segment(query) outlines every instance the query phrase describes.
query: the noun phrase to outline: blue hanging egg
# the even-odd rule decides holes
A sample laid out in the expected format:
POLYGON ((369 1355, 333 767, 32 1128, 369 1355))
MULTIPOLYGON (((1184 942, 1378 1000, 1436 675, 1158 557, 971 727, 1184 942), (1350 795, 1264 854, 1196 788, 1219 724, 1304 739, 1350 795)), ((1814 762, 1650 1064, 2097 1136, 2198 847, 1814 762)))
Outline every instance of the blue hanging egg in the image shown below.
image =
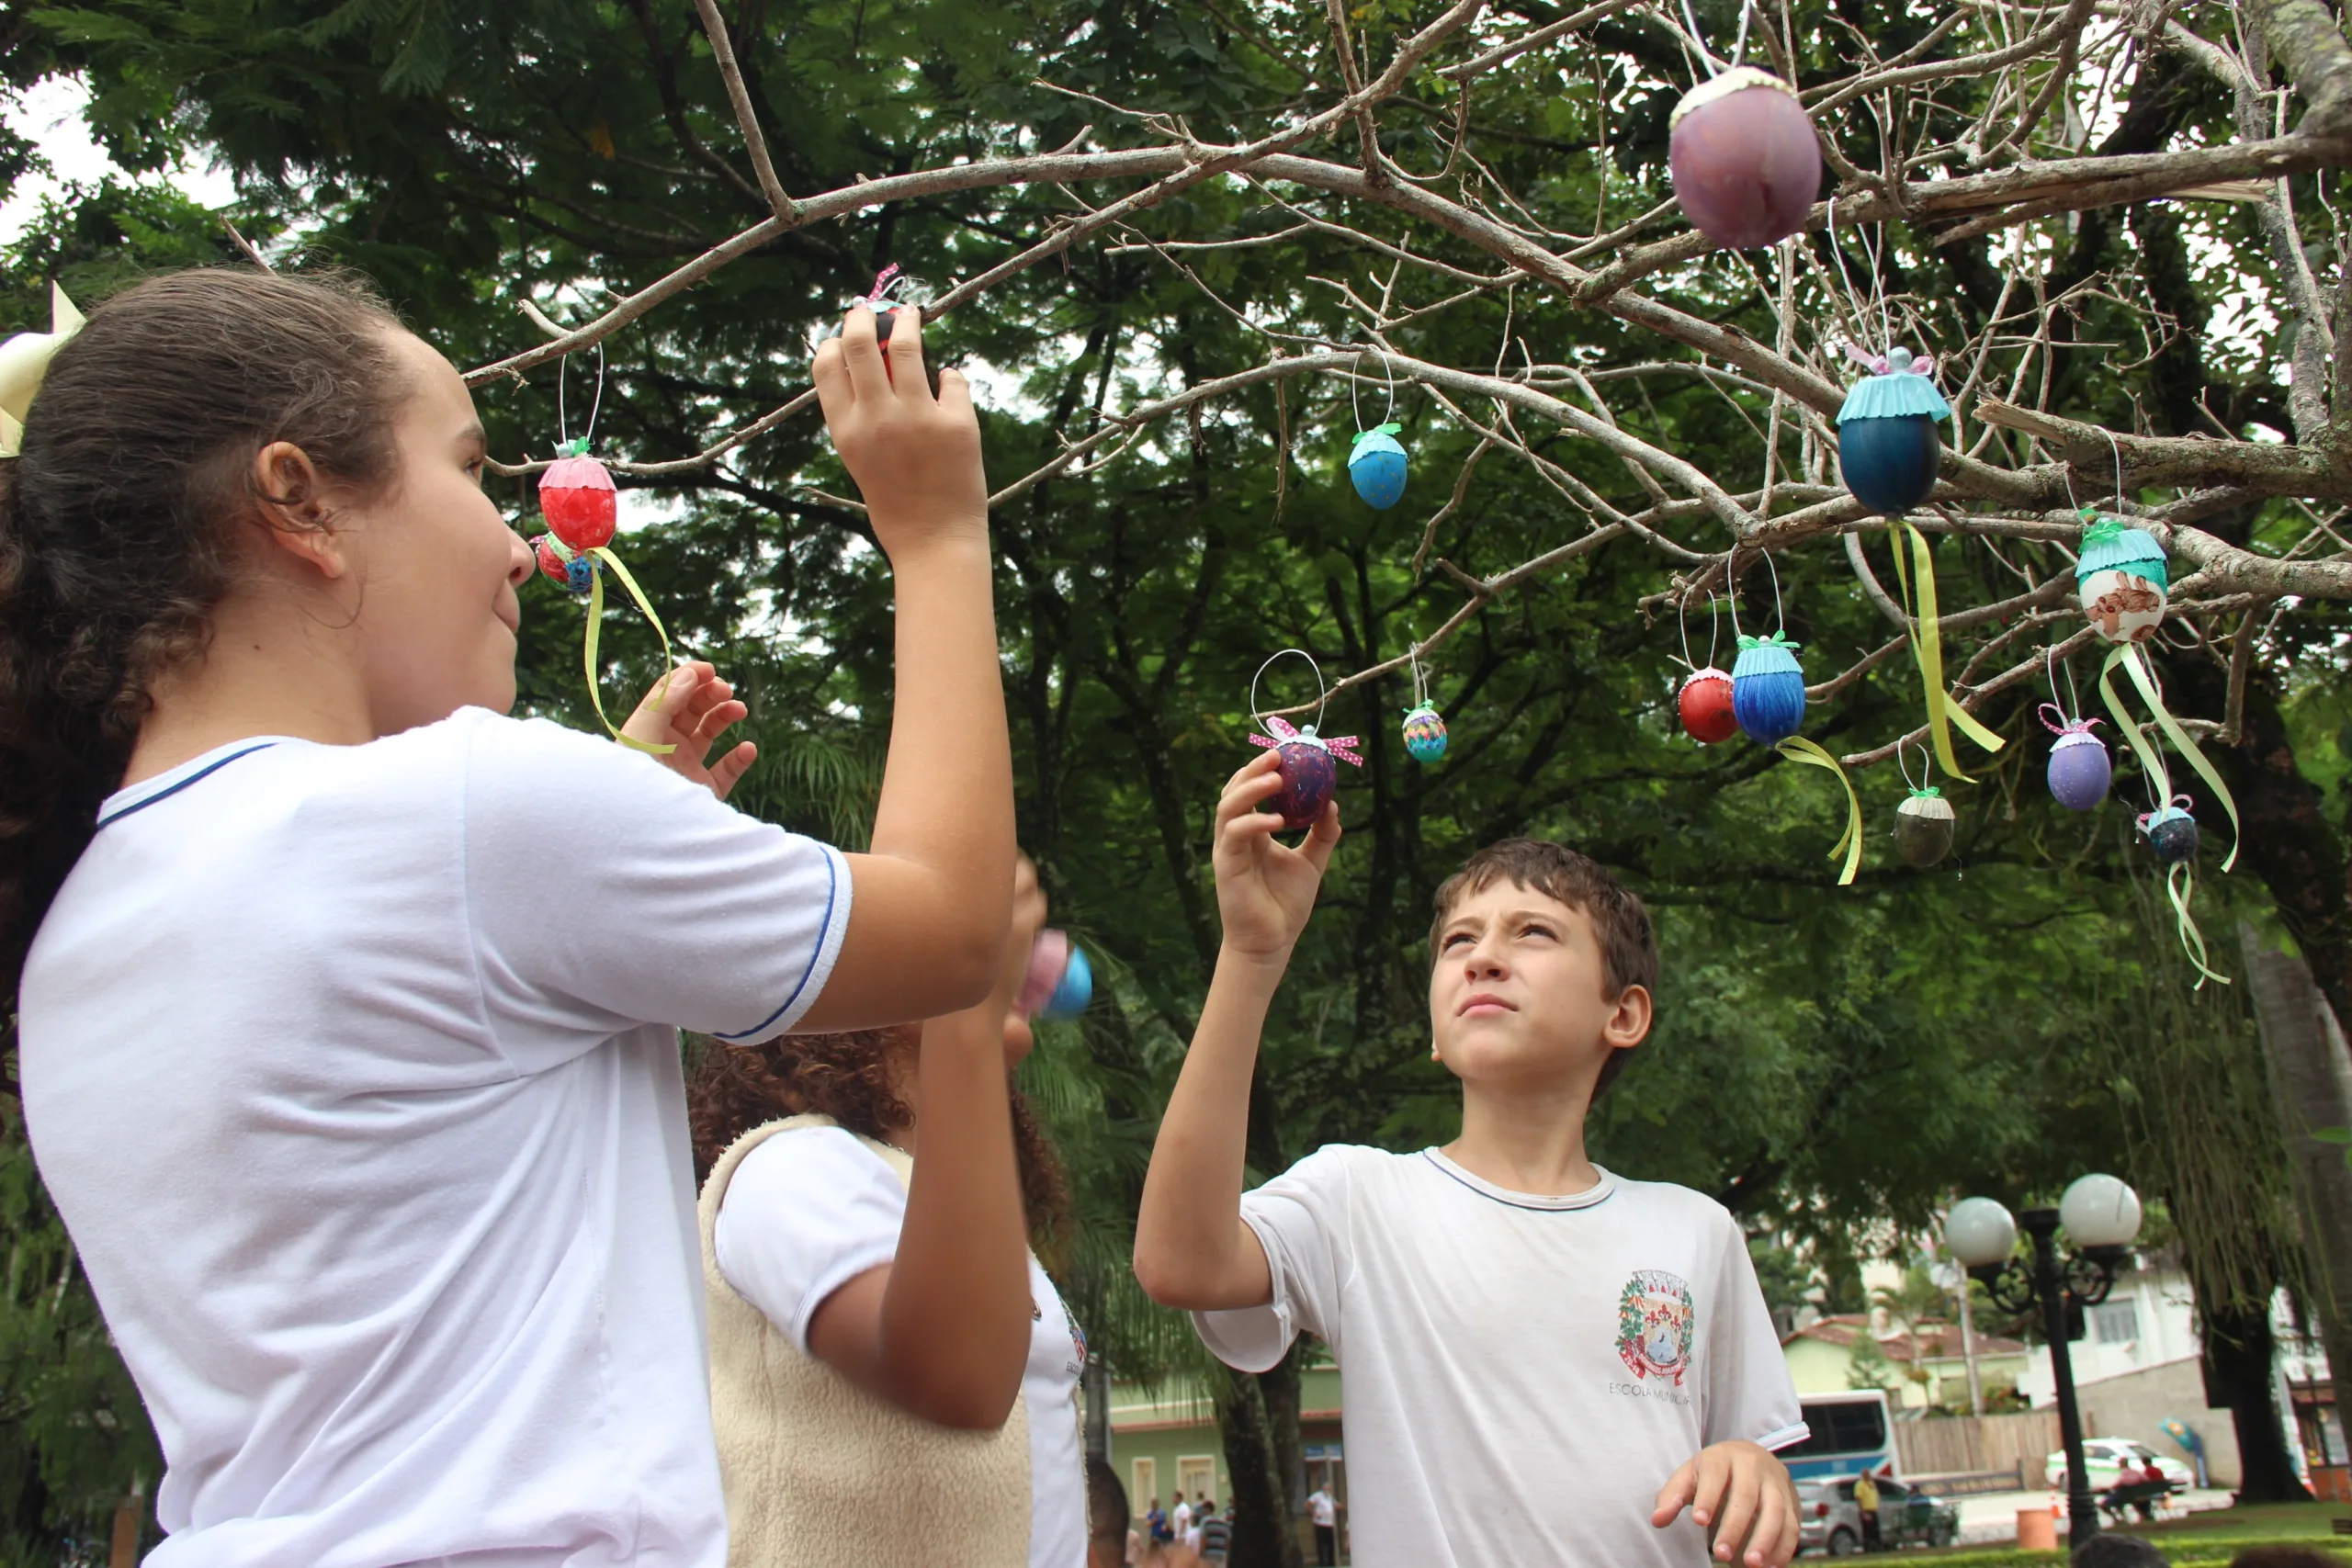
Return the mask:
POLYGON ((1800 645, 1789 641, 1782 632, 1762 638, 1742 636, 1732 676, 1734 714, 1741 730, 1759 744, 1773 746, 1797 733, 1802 727, 1805 705, 1804 677, 1794 652, 1800 645))
POLYGON ((2194 818, 2186 808, 2188 796, 2174 796, 2175 803, 2138 818, 2138 830, 2148 839, 2157 861, 2168 866, 2193 862, 2199 847, 2200 832, 2194 818))
POLYGON ((1349 462, 1350 477, 1359 495, 1374 509, 1385 510, 1395 506, 1402 497, 1407 479, 1408 467, 1407 453, 1395 438, 1402 426, 1392 422, 1357 434, 1349 462))
POLYGON ((1082 949, 1073 943, 1069 948, 1067 964, 1057 985, 1037 1016, 1049 1021, 1066 1021, 1080 1015, 1091 1002, 1092 992, 1091 964, 1082 949))
POLYGON ((1423 703, 1408 711, 1403 721, 1402 735, 1408 753, 1417 761, 1426 763, 1442 760, 1447 752, 1448 733, 1443 720, 1432 705, 1423 703))
POLYGON ((1939 470, 1941 447, 1936 423, 1951 415, 1950 406, 1929 378, 1930 361, 1915 359, 1908 349, 1898 345, 1872 363, 1875 372, 1851 388, 1838 415, 1840 475, 1851 493, 1873 513, 1894 517, 1924 503, 1931 494, 1939 470))

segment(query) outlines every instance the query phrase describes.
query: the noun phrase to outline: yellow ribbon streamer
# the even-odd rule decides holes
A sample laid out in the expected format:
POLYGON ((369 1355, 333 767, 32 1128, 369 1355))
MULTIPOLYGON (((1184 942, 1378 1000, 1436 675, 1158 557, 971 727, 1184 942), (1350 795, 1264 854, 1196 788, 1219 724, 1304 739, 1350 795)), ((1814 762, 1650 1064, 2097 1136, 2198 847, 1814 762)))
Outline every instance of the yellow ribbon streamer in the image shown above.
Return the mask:
POLYGON ((1905 517, 1892 519, 1894 560, 1907 617, 1906 631, 1922 678, 1932 743, 1937 761, 1950 777, 1967 782, 1969 778, 1958 765, 1949 732, 1954 726, 1988 754, 2001 751, 2006 742, 1950 697, 1944 682, 1938 600, 1930 543, 1905 517), (1913 580, 1916 570, 1917 584, 1917 614, 1913 614, 1913 580), (1906 543, 1911 559, 1906 561, 1906 543))
POLYGON ((1859 799, 1848 775, 1836 758, 1815 743, 1800 736, 1782 740, 1776 749, 1792 761, 1826 769, 1839 781, 1848 797, 1849 812, 1847 829, 1830 852, 1831 858, 1845 857, 1838 886, 1851 886, 1857 874, 1862 848, 1863 822, 1859 799))
MULTIPOLYGON (((603 570, 592 573, 583 641, 583 664, 588 688, 595 712, 609 732, 625 747, 654 755, 668 755, 675 750, 674 745, 646 743, 625 734, 610 721, 601 702, 598 651, 604 606, 603 570)), ((640 588, 617 557, 606 547, 597 547, 585 552, 612 570, 660 637, 662 645, 665 677, 673 661, 666 628, 640 588)))
POLYGON ((2169 803, 2173 795, 2169 773, 2160 749, 2148 739, 2143 727, 2133 721, 2111 681, 2119 666, 2126 671, 2150 709, 2155 725, 2214 793, 2233 827, 2233 848, 2220 868, 2227 874, 2233 866, 2240 846, 2242 829, 2234 799, 2222 779, 2194 740, 2168 711, 2138 645, 2124 643, 2115 648, 2102 666, 2099 685, 2108 707, 2156 785, 2159 803, 2169 803))
POLYGON ((2194 870, 2187 862, 2171 866, 2167 878, 2167 892, 2177 914, 2177 929, 2183 946, 2199 976, 2191 988, 2199 990, 2208 978, 2224 985, 2232 984, 2231 979, 2209 968, 2207 946, 2189 908, 2194 891, 2194 870))

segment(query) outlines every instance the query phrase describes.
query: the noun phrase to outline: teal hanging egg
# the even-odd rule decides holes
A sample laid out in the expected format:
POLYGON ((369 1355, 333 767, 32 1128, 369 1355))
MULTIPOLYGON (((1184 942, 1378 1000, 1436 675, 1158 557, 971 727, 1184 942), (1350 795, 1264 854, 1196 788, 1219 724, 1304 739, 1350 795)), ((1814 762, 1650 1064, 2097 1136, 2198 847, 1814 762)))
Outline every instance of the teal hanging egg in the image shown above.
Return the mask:
POLYGON ((2168 866, 2193 863, 2199 848, 2200 833, 2197 823, 2187 807, 2193 804, 2187 795, 2175 795, 2171 803, 2154 812, 2139 816, 2136 828, 2148 840, 2158 862, 2168 866))
POLYGON ((1924 503, 1930 496, 1939 470, 1941 449, 1937 423, 1951 416, 1951 409, 1930 379, 1933 362, 1898 345, 1877 358, 1848 351, 1874 372, 1851 388, 1838 415, 1840 476, 1854 497, 1877 514, 1896 517, 1924 503))
POLYGON ((1739 637, 1739 653, 1732 671, 1733 710, 1740 729, 1759 744, 1775 745, 1798 732, 1803 723, 1805 703, 1804 678, 1794 651, 1801 646, 1787 639, 1784 633, 1776 632, 1768 637, 1739 637))
POLYGON ((1417 761, 1426 763, 1439 761, 1447 753, 1448 733, 1442 718, 1431 704, 1422 703, 1407 712, 1402 726, 1403 739, 1409 754, 1417 761))
POLYGON ((1374 509, 1385 510, 1396 505, 1403 495, 1408 471, 1407 453, 1395 437, 1401 430, 1401 425, 1391 422, 1356 434, 1349 463, 1350 477, 1359 495, 1374 509))
POLYGON ((2080 604, 2098 634, 2109 643, 2145 642, 2151 638, 2163 619, 2168 599, 2168 570, 2165 549, 2153 535, 2120 519, 2084 509, 2087 524, 2081 536, 2075 573, 2080 604))

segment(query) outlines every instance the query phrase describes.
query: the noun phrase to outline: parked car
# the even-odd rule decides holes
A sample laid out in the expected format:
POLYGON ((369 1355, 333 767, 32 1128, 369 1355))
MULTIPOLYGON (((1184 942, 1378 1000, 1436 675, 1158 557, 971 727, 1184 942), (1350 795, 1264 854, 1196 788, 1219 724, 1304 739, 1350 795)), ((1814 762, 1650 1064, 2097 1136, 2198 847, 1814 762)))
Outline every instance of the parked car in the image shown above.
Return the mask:
MULTIPOLYGON (((2153 1461, 2165 1479, 2184 1490, 2196 1484, 2193 1467, 2178 1460, 2157 1454, 2143 1443, 2124 1438, 2093 1438, 2084 1442, 2086 1472, 2093 1491, 2103 1491, 2114 1485, 2120 1474, 2127 1468, 2136 1476, 2153 1461)), ((2045 1463, 2045 1481, 2052 1489, 2063 1491, 2068 1486, 2066 1460, 2063 1450, 2051 1453, 2045 1463)))
MULTIPOLYGON (((1854 1477, 1830 1481, 1799 1481, 1796 1485, 1800 1507, 1800 1554, 1856 1555, 1864 1551, 1860 1514, 1853 1500, 1854 1477)), ((1900 1482, 1878 1480, 1881 1541, 1889 1548, 1916 1543, 1941 1547, 1957 1540, 1961 1522, 1957 1506, 1900 1482)))

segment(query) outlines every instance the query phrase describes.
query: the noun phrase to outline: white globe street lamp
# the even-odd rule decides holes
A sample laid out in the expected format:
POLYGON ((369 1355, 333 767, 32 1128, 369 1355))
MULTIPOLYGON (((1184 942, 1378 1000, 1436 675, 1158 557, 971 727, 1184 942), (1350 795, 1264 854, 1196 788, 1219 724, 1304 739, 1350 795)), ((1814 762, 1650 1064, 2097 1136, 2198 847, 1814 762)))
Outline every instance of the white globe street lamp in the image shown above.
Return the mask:
POLYGON ((1944 1236, 1954 1256, 2005 1312, 2023 1313, 2039 1304, 2042 1312, 2066 1456, 2070 1544, 2076 1549, 2098 1533, 2098 1515, 2084 1461, 2082 1426, 2069 1353, 2072 1326, 2084 1308, 2105 1301, 2141 1229, 2143 1207, 2132 1187, 2113 1176, 2094 1173, 2070 1184, 2057 1208, 2030 1207, 2016 1217, 1996 1200, 1973 1196, 1954 1202, 1946 1218, 1944 1236), (2013 1256, 2020 1224, 2032 1242, 2030 1262, 2013 1256), (2076 1255, 2061 1258, 2055 1237, 2062 1227, 2076 1255))
POLYGON ((1955 1203, 1945 1218, 1944 1237, 1955 1259, 1970 1269, 2007 1263, 2014 1251, 2018 1232, 2015 1219, 2005 1206, 1991 1198, 1969 1197, 1955 1203))
POLYGON ((2086 1252, 2129 1247, 2140 1232, 2143 1211, 2138 1194, 2127 1184, 2113 1176, 2096 1174, 2080 1178, 2067 1188, 2059 1204, 2060 1224, 2070 1242, 2086 1252))

